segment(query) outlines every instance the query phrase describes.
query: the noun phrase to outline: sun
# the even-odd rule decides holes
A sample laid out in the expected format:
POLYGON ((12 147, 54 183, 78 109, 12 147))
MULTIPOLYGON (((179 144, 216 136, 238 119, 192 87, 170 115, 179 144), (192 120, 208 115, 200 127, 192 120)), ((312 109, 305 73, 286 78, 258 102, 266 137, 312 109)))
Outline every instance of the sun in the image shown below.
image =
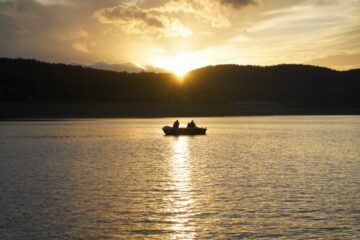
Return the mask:
POLYGON ((185 55, 179 55, 181 56, 171 57, 169 58, 164 60, 161 64, 161 67, 166 69, 172 72, 179 77, 184 77, 185 74, 189 71, 197 67, 194 63, 192 59, 185 55))
POLYGON ((156 66, 167 70, 175 74, 177 77, 182 78, 186 75, 186 73, 194 69, 207 65, 205 60, 201 58, 195 54, 191 53, 185 53, 178 55, 169 57, 165 57, 161 59, 158 59, 155 63, 156 66))
POLYGON ((168 69, 171 70, 176 76, 181 78, 185 76, 187 72, 188 72, 193 69, 192 68, 185 65, 177 65, 179 66, 174 66, 173 69, 168 69))

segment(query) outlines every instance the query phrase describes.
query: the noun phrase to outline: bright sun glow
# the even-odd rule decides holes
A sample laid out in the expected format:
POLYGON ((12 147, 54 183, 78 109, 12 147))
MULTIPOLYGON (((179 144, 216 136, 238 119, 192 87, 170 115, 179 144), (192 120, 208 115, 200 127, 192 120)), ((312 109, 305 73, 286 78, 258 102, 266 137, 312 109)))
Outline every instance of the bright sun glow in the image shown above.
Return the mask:
POLYGON ((172 72, 181 78, 182 77, 188 72, 194 69, 207 65, 207 62, 199 56, 193 53, 185 53, 175 56, 166 58, 156 59, 153 61, 157 67, 163 68, 172 72))

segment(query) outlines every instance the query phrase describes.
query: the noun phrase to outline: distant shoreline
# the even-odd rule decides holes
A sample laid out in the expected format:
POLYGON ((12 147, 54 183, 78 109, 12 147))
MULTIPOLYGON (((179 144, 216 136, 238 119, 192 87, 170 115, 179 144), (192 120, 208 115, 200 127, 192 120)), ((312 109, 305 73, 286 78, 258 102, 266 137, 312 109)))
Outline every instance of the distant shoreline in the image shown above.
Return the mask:
POLYGON ((158 103, 26 103, 0 102, 0 121, 25 121, 44 120, 48 121, 55 120, 83 119, 112 118, 154 118, 199 117, 214 117, 237 116, 261 116, 284 115, 360 115, 360 108, 289 108, 281 106, 255 106, 247 105, 247 106, 231 104, 180 104, 158 103))

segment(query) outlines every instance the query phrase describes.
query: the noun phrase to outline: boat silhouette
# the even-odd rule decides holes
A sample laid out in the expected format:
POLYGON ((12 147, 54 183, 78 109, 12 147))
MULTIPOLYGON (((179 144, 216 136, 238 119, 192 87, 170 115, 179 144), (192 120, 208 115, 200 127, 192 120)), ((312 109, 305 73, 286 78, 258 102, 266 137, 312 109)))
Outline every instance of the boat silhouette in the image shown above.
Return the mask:
POLYGON ((193 127, 180 128, 182 127, 175 128, 170 126, 164 126, 162 129, 166 136, 167 135, 173 135, 177 136, 182 135, 204 135, 206 134, 207 128, 193 127))

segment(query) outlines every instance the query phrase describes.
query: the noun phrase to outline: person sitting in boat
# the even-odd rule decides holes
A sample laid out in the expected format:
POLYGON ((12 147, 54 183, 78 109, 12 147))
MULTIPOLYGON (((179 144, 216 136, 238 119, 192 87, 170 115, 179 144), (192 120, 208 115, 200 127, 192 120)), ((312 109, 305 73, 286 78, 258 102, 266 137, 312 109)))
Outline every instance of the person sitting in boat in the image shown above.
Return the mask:
POLYGON ((179 128, 179 122, 177 119, 173 124, 173 128, 179 128))
POLYGON ((192 119, 191 123, 190 123, 192 128, 193 128, 197 127, 194 121, 192 119))
POLYGON ((187 128, 195 128, 196 126, 195 122, 192 120, 189 124, 188 122, 187 128))

